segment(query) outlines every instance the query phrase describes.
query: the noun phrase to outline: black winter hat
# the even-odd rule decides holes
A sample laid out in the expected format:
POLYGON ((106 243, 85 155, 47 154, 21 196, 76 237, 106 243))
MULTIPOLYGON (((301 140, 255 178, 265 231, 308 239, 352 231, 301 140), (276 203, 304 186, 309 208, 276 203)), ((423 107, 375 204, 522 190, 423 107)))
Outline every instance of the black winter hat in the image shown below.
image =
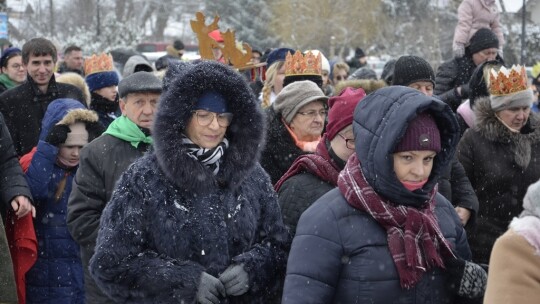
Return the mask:
POLYGON ((375 71, 374 70, 367 67, 362 67, 353 72, 347 79, 348 80, 359 80, 364 79, 371 80, 369 79, 376 80, 377 80, 377 75, 375 71))
POLYGON ((363 50, 359 47, 358 46, 355 50, 355 57, 357 58, 361 58, 366 56, 366 55, 363 50))
POLYGON ((385 81, 388 84, 386 85, 391 85, 393 80, 395 64, 397 60, 396 59, 392 59, 388 61, 387 61, 385 65, 381 74, 381 79, 385 81))
POLYGON ((499 48, 499 41, 497 37, 490 29, 486 28, 481 28, 471 37, 469 46, 468 47, 470 54, 474 54, 483 50, 491 48, 499 48))
POLYGON ((183 50, 185 48, 184 43, 180 40, 175 40, 173 43, 173 47, 177 50, 183 50))
POLYGON ((401 56, 396 62, 394 68, 394 73, 392 83, 392 85, 398 85, 407 86, 412 83, 420 81, 428 81, 435 85, 435 76, 434 71, 430 64, 427 61, 420 57, 412 55, 408 55, 406 56, 401 56))
POLYGON ((493 61, 488 61, 481 64, 476 67, 472 74, 468 84, 469 86, 469 104, 472 109, 476 99, 483 97, 487 97, 490 95, 488 89, 487 85, 487 81, 484 77, 484 71, 486 67, 491 68, 502 65, 501 61, 495 60, 491 60, 493 61))

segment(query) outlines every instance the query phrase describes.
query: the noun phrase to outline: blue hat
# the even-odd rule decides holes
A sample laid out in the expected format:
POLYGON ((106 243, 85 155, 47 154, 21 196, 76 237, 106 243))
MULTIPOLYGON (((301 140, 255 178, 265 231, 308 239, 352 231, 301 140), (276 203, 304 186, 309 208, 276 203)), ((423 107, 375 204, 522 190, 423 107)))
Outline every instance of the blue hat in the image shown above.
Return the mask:
POLYGON ((202 95, 198 100, 195 106, 194 110, 204 110, 217 113, 224 113, 228 111, 227 103, 223 96, 215 92, 209 92, 202 95))
POLYGON ((5 67, 3 66, 7 65, 7 60, 12 57, 14 57, 12 56, 18 53, 20 56, 22 53, 20 49, 15 47, 11 47, 6 49, 2 52, 2 54, 0 58, 0 67, 5 67))
POLYGON ((105 72, 101 72, 95 73, 88 75, 85 79, 90 91, 93 92, 102 88, 113 86, 117 86, 119 82, 118 74, 114 71, 107 71, 105 72))
POLYGON ((295 54, 295 50, 288 48, 278 48, 269 53, 267 60, 267 67, 270 67, 273 63, 281 61, 285 61, 286 56, 289 51, 291 54, 295 54))

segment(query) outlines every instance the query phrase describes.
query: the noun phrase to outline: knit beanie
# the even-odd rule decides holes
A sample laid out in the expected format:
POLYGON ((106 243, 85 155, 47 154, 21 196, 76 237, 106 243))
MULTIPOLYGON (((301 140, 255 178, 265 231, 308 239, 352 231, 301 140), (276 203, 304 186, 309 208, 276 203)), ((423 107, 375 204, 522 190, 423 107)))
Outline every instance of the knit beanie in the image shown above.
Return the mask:
POLYGON ((202 95, 198 100, 193 110, 204 110, 216 113, 224 113, 228 111, 227 103, 223 96, 215 92, 209 92, 202 95))
POLYGON ((356 106, 366 95, 365 91, 361 88, 355 89, 348 87, 338 96, 331 97, 328 102, 330 109, 328 113, 328 123, 326 129, 326 135, 329 140, 333 140, 338 133, 353 122, 353 114, 356 106))
POLYGON ((523 204, 524 212, 528 213, 540 218, 540 180, 539 180, 528 187, 527 191, 523 200, 523 204))
POLYGON ((406 132, 394 150, 394 153, 406 151, 421 151, 430 150, 438 153, 441 149, 441 144, 440 133, 435 121, 429 113, 423 112, 416 116, 413 120, 409 122, 406 132))
POLYGON ((366 55, 363 50, 359 47, 358 46, 355 50, 355 57, 357 58, 361 58, 366 56, 366 55))
POLYGON ((471 54, 474 54, 483 50, 491 48, 499 48, 499 41, 497 37, 490 29, 486 28, 481 28, 471 37, 470 42, 468 48, 471 54))
POLYGON ((283 61, 285 61, 286 56, 289 51, 292 55, 295 51, 295 50, 288 48, 279 48, 274 50, 269 53, 266 61, 267 65, 267 69, 269 67, 276 62, 283 61))
POLYGON ((64 144, 64 145, 69 146, 83 146, 87 144, 88 142, 89 135, 85 125, 83 122, 77 122, 69 125, 70 132, 68 133, 67 138, 64 144))
POLYGON ((277 113, 281 113, 287 124, 290 124, 294 117, 300 109, 302 107, 313 101, 319 100, 326 102, 328 99, 320 88, 313 82, 309 80, 300 81, 294 82, 283 88, 281 92, 277 96, 275 101, 272 105, 274 109, 277 113))
POLYGON ((91 93, 102 88, 113 86, 117 86, 119 82, 119 78, 117 73, 114 69, 113 59, 111 55, 103 53, 99 55, 95 54, 85 60, 85 64, 84 69, 86 75, 85 80, 91 93))
POLYGON ((22 51, 19 48, 15 47, 12 47, 4 49, 0 58, 0 67, 4 67, 7 66, 7 62, 8 60, 16 55, 22 55, 22 51))
POLYGON ((372 69, 367 67, 363 67, 354 71, 347 79, 348 80, 360 80, 364 79, 371 80, 369 79, 376 80, 377 80, 377 76, 376 72, 372 69))
POLYGON ((413 83, 421 81, 428 81, 435 85, 435 75, 433 70, 430 64, 424 59, 420 57, 412 55, 402 56, 396 61, 394 68, 394 73, 393 78, 392 85, 398 85, 407 86, 413 83))
POLYGON ((526 89, 512 94, 496 96, 492 95, 490 97, 491 104, 491 108, 496 112, 511 108, 522 107, 530 107, 534 99, 534 94, 531 89, 526 89))

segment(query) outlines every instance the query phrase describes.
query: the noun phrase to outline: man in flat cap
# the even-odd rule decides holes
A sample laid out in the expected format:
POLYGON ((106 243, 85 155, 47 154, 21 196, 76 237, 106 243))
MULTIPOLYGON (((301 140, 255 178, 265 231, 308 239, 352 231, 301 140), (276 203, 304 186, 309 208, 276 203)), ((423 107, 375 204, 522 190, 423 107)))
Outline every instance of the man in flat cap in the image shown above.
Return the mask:
POLYGON ((85 273, 84 279, 85 283, 86 303, 114 303, 101 292, 88 272, 88 263, 93 254, 98 231, 101 214, 112 194, 116 182, 129 165, 146 152, 152 143, 151 128, 160 95, 162 91, 162 82, 150 72, 137 72, 125 78, 119 83, 118 90, 122 115, 111 123, 104 134, 87 145, 81 150, 79 167, 73 183, 73 188, 68 203, 68 213, 67 217, 68 227, 72 236, 81 246, 81 257, 85 273))

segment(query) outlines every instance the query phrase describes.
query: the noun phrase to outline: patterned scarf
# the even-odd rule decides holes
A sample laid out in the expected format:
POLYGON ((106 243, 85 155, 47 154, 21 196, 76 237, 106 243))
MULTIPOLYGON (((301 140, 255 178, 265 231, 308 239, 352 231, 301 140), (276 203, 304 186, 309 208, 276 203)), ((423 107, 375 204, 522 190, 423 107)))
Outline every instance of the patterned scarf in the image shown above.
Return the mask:
POLYGON ((436 267, 444 268, 443 257, 454 257, 452 250, 441 232, 434 214, 435 198, 437 187, 433 190, 425 208, 421 209, 402 205, 396 205, 380 197, 367 182, 360 167, 360 163, 355 154, 350 158, 338 179, 338 187, 350 205, 369 214, 386 230, 389 249, 399 274, 401 286, 408 289, 418 283, 424 273, 430 269, 436 267))
POLYGON ((184 134, 182 137, 182 142, 187 148, 187 154, 211 170, 215 176, 219 172, 220 160, 223 155, 225 151, 229 146, 228 140, 225 137, 219 145, 212 149, 201 148, 201 147, 194 143, 188 138, 184 134))
POLYGON ((341 170, 331 157, 326 146, 327 139, 326 133, 320 141, 314 154, 307 154, 299 156, 294 162, 289 169, 275 185, 275 190, 278 191, 284 182, 291 177, 303 172, 308 172, 318 177, 322 180, 334 186, 337 186, 338 175, 341 170))

